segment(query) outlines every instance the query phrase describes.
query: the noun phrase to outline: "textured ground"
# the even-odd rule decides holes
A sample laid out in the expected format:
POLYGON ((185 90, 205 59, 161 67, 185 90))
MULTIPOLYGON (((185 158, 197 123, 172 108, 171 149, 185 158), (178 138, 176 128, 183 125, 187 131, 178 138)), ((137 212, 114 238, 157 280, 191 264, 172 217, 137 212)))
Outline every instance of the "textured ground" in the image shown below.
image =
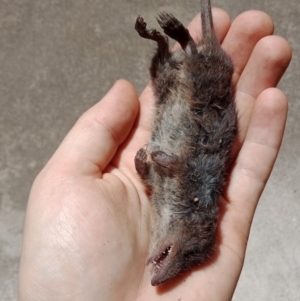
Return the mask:
MULTIPOLYGON (((0 271, 0 299, 4 301, 17 300, 17 276, 25 208, 31 183, 80 114, 100 99, 117 78, 121 77, 132 81, 140 92, 148 80, 147 59, 153 53, 147 48, 149 44, 139 39, 133 28, 135 18, 141 11, 153 27, 156 13, 163 10, 171 12, 186 24, 199 9, 199 0, 169 0, 165 1, 113 0, 76 1, 42 0, 0 0, 0 271)), ((300 74, 300 42, 299 26, 300 0, 281 1, 277 0, 214 0, 213 5, 226 9, 233 18, 243 11, 253 9, 262 9, 274 18, 277 33, 289 40, 294 51, 292 63, 280 84, 290 101, 288 122, 282 148, 273 173, 259 204, 252 229, 244 269, 233 300, 275 300, 279 301, 300 300, 300 241, 299 237, 300 219, 300 193, 299 186, 300 164, 299 82, 300 74)))

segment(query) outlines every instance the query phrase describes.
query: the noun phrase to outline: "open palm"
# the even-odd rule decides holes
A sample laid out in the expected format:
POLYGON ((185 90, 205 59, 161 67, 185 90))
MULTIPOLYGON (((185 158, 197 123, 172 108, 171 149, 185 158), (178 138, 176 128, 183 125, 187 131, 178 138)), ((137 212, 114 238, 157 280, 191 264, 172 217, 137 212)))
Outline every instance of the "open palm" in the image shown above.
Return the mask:
MULTIPOLYGON (((214 9, 213 14, 215 30, 224 48, 232 58, 235 66, 236 100, 239 118, 239 135, 234 148, 234 161, 226 189, 220 201, 221 212, 218 233, 218 248, 211 262, 187 272, 158 287, 152 287, 150 283, 150 268, 145 265, 150 239, 149 201, 145 189, 134 168, 134 157, 138 149, 147 142, 150 135, 153 106, 153 97, 151 87, 146 87, 139 100, 134 87, 126 81, 118 81, 99 103, 83 114, 56 152, 34 182, 28 203, 20 268, 19 296, 21 301, 30 300, 83 300, 87 301, 104 300, 230 300, 241 272, 250 228, 256 205, 270 174, 278 152, 283 134, 287 110, 287 102, 283 93, 275 87, 290 61, 291 51, 287 42, 280 37, 272 36, 273 24, 270 18, 262 12, 254 11, 243 13, 230 24, 229 18, 224 11, 214 9)), ((197 42, 201 36, 200 20, 198 15, 189 26, 190 33, 197 42)))

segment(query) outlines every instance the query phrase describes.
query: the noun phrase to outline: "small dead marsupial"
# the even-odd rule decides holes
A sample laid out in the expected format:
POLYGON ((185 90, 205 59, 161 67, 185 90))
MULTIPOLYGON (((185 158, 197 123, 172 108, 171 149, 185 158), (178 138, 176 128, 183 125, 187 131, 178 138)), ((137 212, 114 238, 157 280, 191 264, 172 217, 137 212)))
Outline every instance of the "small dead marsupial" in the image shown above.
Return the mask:
POLYGON ((228 171, 228 163, 232 146, 237 134, 237 115, 234 100, 234 88, 232 84, 233 66, 231 59, 222 49, 214 33, 210 0, 201 0, 201 11, 203 38, 197 46, 187 30, 172 14, 161 13, 157 20, 167 37, 154 29, 148 30, 143 18, 139 16, 136 21, 135 28, 141 37, 156 41, 158 47, 150 68, 150 72, 155 98, 155 114, 150 142, 138 151, 135 160, 136 170, 149 188, 152 205, 152 240, 150 253, 147 262, 153 264, 152 285, 158 285, 172 278, 182 271, 205 262, 211 256, 215 246, 218 215, 218 200, 223 189, 228 171), (181 49, 170 53, 167 35, 181 44, 181 49))

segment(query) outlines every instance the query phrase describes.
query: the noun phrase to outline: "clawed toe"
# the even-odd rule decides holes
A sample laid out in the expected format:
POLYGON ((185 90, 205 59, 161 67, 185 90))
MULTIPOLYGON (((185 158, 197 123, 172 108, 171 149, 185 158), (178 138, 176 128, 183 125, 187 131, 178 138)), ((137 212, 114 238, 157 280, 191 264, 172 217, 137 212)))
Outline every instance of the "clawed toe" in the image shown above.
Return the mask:
POLYGON ((172 31, 177 30, 178 27, 182 26, 181 22, 178 21, 173 15, 168 13, 162 12, 163 13, 159 13, 157 20, 162 29, 163 29, 167 31, 172 31))
POLYGON ((135 27, 135 28, 138 33, 142 33, 146 31, 146 29, 147 23, 145 22, 143 17, 142 16, 138 16, 136 20, 135 27))

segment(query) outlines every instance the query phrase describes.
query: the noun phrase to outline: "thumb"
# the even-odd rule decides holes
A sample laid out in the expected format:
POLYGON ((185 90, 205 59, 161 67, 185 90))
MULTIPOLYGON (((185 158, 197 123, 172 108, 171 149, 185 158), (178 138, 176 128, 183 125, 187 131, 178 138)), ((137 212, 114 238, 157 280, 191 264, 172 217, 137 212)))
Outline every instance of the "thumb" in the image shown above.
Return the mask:
POLYGON ((54 162, 59 164, 61 168, 75 170, 81 172, 91 171, 89 167, 93 166, 95 171, 95 165, 98 167, 96 171, 103 171, 115 154, 119 146, 125 139, 129 133, 132 127, 139 110, 139 102, 137 93, 132 84, 124 80, 119 80, 114 85, 107 93, 100 102, 99 102, 83 114, 76 123, 65 138, 49 163, 54 162))

